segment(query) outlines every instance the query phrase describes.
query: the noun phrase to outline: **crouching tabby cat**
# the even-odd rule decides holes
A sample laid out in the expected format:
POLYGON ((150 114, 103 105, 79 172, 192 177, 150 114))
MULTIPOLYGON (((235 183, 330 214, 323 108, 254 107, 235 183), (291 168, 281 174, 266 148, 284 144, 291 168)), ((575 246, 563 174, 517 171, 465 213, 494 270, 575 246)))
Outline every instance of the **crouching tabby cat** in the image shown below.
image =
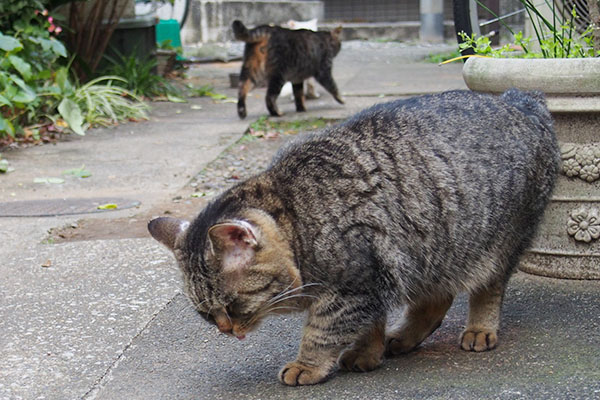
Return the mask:
POLYGON ((264 25, 248 30, 241 21, 236 20, 231 24, 236 39, 245 42, 244 58, 240 74, 237 110, 240 118, 245 118, 247 114, 246 105, 246 96, 253 86, 261 84, 266 81, 267 85, 266 103, 269 113, 274 116, 282 115, 276 104, 276 100, 285 82, 292 81, 296 110, 300 112, 306 110, 304 103, 303 81, 310 77, 314 77, 339 103, 343 102, 331 73, 333 59, 338 53, 341 47, 339 36, 342 28, 338 28, 331 32, 325 31, 314 32, 306 29, 292 30, 280 27, 264 25))
POLYGON ((267 170, 231 188, 212 201, 192 223, 172 218, 159 218, 148 223, 152 236, 172 249, 183 273, 185 291, 200 314, 228 335, 242 338, 268 314, 306 310, 308 314, 297 359, 282 367, 278 378, 287 385, 315 384, 327 378, 337 362, 342 369, 367 372, 381 364, 384 352, 393 355, 413 350, 439 326, 457 293, 470 293, 467 326, 460 338, 461 349, 479 352, 495 348, 504 288, 537 226, 552 191, 559 164, 559 152, 549 112, 541 93, 524 93, 514 89, 498 97, 457 90, 374 106, 340 124, 303 137, 279 151, 267 170), (400 306, 405 306, 402 321, 386 331, 386 316, 400 306))

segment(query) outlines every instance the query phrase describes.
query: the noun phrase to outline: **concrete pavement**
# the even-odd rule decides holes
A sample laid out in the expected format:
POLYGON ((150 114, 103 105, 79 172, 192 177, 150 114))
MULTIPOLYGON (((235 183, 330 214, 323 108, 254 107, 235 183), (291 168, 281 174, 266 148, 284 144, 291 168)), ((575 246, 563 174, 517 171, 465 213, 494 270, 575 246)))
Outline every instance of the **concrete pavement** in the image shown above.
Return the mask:
MULTIPOLYGON (((585 399, 600 398, 600 281, 562 281, 518 273, 511 283, 506 297, 499 349, 481 355, 459 351, 456 340, 463 326, 466 312, 465 297, 458 298, 441 328, 416 351, 404 357, 388 359, 379 370, 365 374, 339 373, 326 383, 312 387, 288 388, 277 383, 277 370, 296 355, 302 322, 301 315, 272 318, 243 342, 224 337, 197 317, 181 293, 180 275, 170 254, 150 238, 124 234, 99 239, 53 244, 46 241, 48 229, 76 223, 81 215, 43 218, 0 218, 0 399, 288 399, 329 398, 343 399, 456 398, 462 399, 487 398, 512 399, 524 398, 585 399)), ((199 171, 240 138, 249 123, 266 114, 263 89, 258 89, 248 99, 249 115, 245 121, 238 120, 233 103, 216 103, 205 97, 186 103, 156 103, 149 121, 93 130, 84 138, 74 137, 58 144, 3 152, 16 171, 0 177, 0 202, 38 199, 115 196, 141 201, 140 207, 87 216, 119 231, 127 230, 116 219, 133 221, 156 212, 164 204, 177 208, 171 201, 199 171), (32 183, 35 176, 62 176, 62 171, 84 165, 93 173, 89 179, 66 179, 62 185, 32 183)), ((296 115, 292 101, 280 98, 279 103, 287 118, 329 117, 342 118, 375 103, 400 96, 464 88, 458 63, 440 67, 417 61, 428 54, 450 48, 386 43, 345 42, 334 64, 334 75, 347 103, 342 107, 321 89, 322 97, 307 104, 308 113, 296 115)), ((239 63, 193 65, 188 74, 215 86, 215 91, 235 98, 235 90, 228 87, 228 73, 239 71, 239 63)), ((190 199, 184 211, 192 215, 202 205, 202 199, 190 199)))

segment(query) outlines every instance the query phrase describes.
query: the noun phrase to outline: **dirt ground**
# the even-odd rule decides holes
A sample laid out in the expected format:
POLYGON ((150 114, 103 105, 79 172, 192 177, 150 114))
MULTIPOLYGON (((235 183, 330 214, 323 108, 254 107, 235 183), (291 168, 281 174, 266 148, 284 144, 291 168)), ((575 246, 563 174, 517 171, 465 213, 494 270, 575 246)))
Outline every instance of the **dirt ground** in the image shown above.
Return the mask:
POLYGON ((75 223, 55 228, 50 230, 47 241, 53 243, 106 239, 139 238, 148 237, 147 224, 150 219, 160 216, 166 216, 191 219, 214 197, 232 185, 263 170, 279 147, 295 135, 277 132, 265 132, 264 136, 260 137, 244 136, 236 143, 227 149, 194 177, 170 199, 166 199, 146 212, 135 214, 129 217, 124 217, 109 219, 105 213, 104 218, 88 217, 83 217, 75 223))

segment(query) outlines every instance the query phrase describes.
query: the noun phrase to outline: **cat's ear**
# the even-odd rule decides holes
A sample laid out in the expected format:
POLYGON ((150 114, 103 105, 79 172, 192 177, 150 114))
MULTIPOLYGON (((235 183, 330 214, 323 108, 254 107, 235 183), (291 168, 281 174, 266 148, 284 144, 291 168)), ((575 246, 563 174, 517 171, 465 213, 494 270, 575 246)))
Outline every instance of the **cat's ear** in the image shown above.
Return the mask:
POLYGON ((245 221, 233 221, 215 225, 209 229, 208 233, 211 249, 214 255, 221 260, 221 266, 224 272, 234 271, 238 271, 251 264, 258 246, 257 233, 255 227, 245 221))
POLYGON ((151 220, 148 224, 148 229, 152 237, 166 246, 171 250, 174 250, 176 240, 189 226, 189 221, 168 217, 161 217, 151 220))

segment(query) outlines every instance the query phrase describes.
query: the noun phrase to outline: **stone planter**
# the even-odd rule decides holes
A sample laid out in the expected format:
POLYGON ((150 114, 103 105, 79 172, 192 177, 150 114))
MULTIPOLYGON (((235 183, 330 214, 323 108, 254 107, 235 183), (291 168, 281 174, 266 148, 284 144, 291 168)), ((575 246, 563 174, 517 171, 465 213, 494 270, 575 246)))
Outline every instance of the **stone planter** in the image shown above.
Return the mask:
POLYGON ((471 58, 464 64, 463 77, 470 90, 493 93, 500 93, 512 87, 528 90, 540 90, 546 93, 548 106, 555 120, 555 127, 561 148, 563 164, 553 197, 531 247, 523 258, 519 268, 525 272, 552 277, 575 279, 600 279, 600 58, 572 59, 503 59, 471 58))

